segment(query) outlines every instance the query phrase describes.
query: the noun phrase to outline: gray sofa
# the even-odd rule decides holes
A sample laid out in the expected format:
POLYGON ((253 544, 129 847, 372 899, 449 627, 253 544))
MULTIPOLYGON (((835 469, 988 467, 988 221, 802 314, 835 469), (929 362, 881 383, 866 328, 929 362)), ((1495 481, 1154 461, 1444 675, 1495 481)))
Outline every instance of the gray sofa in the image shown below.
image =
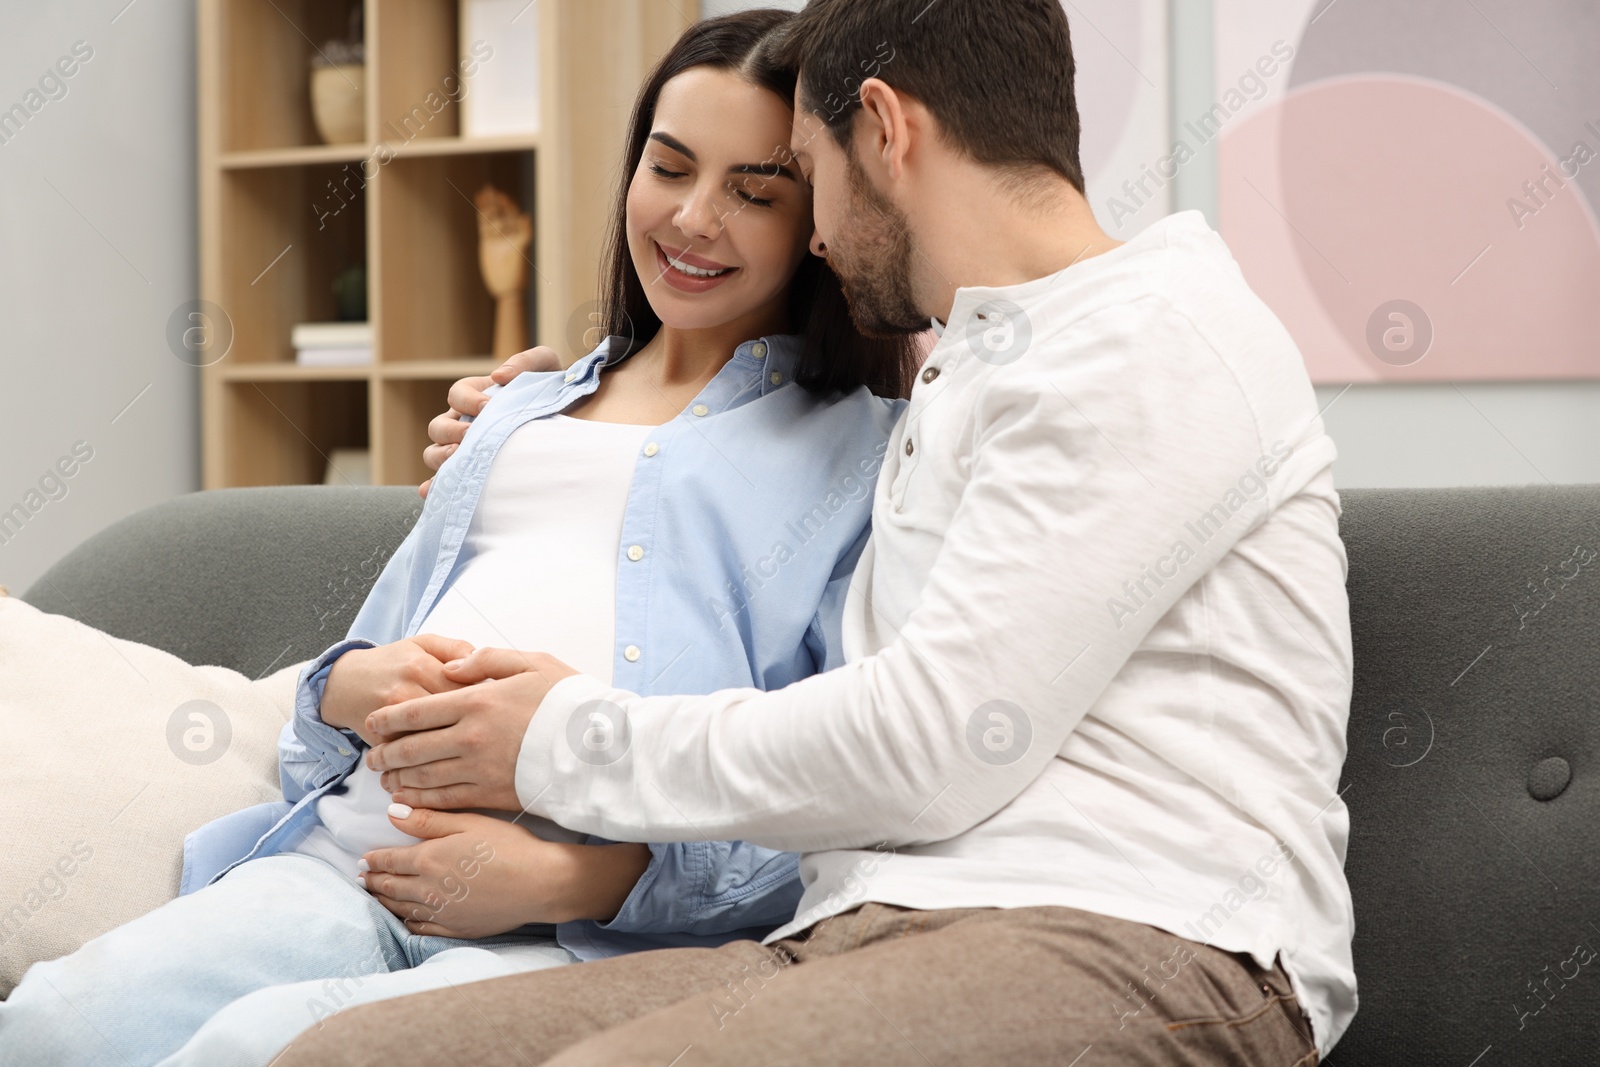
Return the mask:
MULTIPOLYGON (((1347 871, 1355 902, 1360 1011, 1329 1064, 1498 1066, 1600 1063, 1600 867, 1591 820, 1600 809, 1600 668, 1595 659, 1600 603, 1600 567, 1578 563, 1600 545, 1600 487, 1345 492, 1343 496, 1356 667, 1343 794, 1353 816, 1347 871)), ((410 527, 420 504, 411 489, 284 488, 209 492, 181 498, 131 517, 86 542, 26 592, 29 603, 201 663, 225 665, 250 675, 313 656, 344 633, 372 580, 410 527)))

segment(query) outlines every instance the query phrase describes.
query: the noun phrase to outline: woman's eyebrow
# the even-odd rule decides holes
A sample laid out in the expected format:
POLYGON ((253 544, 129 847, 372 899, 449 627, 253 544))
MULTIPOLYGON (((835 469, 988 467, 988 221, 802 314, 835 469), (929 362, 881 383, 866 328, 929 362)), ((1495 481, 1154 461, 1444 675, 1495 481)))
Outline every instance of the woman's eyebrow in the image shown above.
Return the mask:
POLYGON ((774 160, 768 163, 758 164, 739 164, 729 168, 730 173, 747 174, 757 174, 767 177, 774 177, 781 176, 798 183, 799 179, 788 166, 774 160))
MULTIPOLYGON (((768 162, 756 164, 748 163, 731 166, 728 172, 738 174, 756 174, 768 177, 776 177, 781 176, 798 183, 799 179, 789 166, 774 159, 768 162)), ((694 151, 669 134, 658 131, 649 134, 649 139, 656 141, 679 153, 692 162, 698 161, 694 151)))
POLYGON ((654 140, 683 155, 692 162, 698 160, 694 151, 670 135, 656 130, 649 135, 649 139, 654 140))

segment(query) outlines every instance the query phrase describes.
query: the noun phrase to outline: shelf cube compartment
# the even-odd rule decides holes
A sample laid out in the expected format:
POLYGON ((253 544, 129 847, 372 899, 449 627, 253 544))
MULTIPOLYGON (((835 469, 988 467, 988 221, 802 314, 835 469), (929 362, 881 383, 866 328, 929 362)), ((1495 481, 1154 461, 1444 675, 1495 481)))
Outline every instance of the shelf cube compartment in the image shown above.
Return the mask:
POLYGON ((335 448, 367 448, 369 439, 368 382, 358 381, 228 382, 223 387, 222 429, 225 476, 229 486, 253 486, 324 483, 330 457, 335 448))
MULTIPOLYGON (((217 71, 221 81, 223 117, 221 151, 228 152, 321 145, 323 141, 314 123, 311 95, 312 64, 328 54, 327 42, 346 38, 352 13, 362 7, 360 0, 225 0, 216 8, 224 59, 217 71)), ((369 97, 372 91, 369 77, 363 89, 369 97)))
POLYGON ((222 305, 233 322, 235 341, 228 358, 232 362, 293 362, 290 331, 297 323, 333 321, 336 317, 335 280, 342 269, 367 261, 367 203, 363 165, 357 163, 227 170, 221 178, 222 305))
MULTIPOLYGON (((479 265, 479 213, 472 198, 487 183, 517 198, 523 210, 533 215, 532 152, 510 152, 397 158, 382 168, 378 215, 378 329, 385 363, 487 356, 492 351, 495 305, 485 285, 479 265)), ((536 239, 528 246, 528 291, 523 300, 530 331, 535 320, 531 306, 538 282, 536 239)))

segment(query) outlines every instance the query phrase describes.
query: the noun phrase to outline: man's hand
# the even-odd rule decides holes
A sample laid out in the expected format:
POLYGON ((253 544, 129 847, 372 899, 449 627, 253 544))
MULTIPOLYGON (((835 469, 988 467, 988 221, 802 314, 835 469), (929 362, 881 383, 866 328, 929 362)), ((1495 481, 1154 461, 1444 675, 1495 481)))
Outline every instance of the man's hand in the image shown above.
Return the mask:
MULTIPOLYGON (((467 377, 459 380, 450 388, 448 396, 449 410, 431 420, 428 430, 432 444, 425 449, 423 456, 425 464, 429 469, 437 471, 446 459, 457 450, 470 425, 461 421, 463 415, 475 417, 480 414, 488 399, 484 391, 492 384, 505 385, 523 372, 557 370, 561 365, 557 351, 547 346, 538 346, 512 356, 488 376, 467 377)), ((420 486, 419 493, 425 498, 432 482, 431 478, 420 486)))
POLYGON ((376 708, 460 688, 471 683, 446 676, 444 664, 471 656, 474 647, 468 642, 426 634, 370 649, 354 649, 339 657, 328 675, 320 710, 323 721, 333 726, 355 731, 370 747, 390 739, 389 733, 370 730, 365 721, 376 708))
POLYGON ((555 682, 579 672, 547 654, 482 648, 464 660, 444 666, 445 677, 466 688, 403 700, 371 712, 364 725, 368 733, 393 738, 372 748, 366 756, 368 766, 383 773, 381 782, 399 804, 436 809, 481 808, 510 811, 523 810, 515 789, 517 759, 529 721, 555 682))
POLYGON ((415 845, 374 850, 361 857, 368 873, 362 879, 371 894, 416 934, 476 939, 510 931, 528 922, 554 923, 585 919, 613 919, 651 860, 645 845, 571 845, 544 841, 519 825, 481 814, 412 809, 397 804, 390 809, 391 822, 402 831, 425 840, 415 845))

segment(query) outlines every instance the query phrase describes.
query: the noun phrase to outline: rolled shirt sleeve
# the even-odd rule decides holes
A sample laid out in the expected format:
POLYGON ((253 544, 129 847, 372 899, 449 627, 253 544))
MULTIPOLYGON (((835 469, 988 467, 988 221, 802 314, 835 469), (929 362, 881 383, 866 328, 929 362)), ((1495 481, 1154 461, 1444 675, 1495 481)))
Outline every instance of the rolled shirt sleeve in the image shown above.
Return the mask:
POLYGON ((652 860, 615 917, 607 922, 593 924, 600 930, 636 934, 680 933, 708 937, 776 926, 792 918, 802 892, 796 855, 736 841, 650 844, 652 860))
POLYGON ((280 778, 285 800, 296 802, 313 790, 347 773, 359 759, 365 744, 354 732, 332 726, 321 719, 320 708, 328 676, 335 662, 349 650, 375 647, 371 641, 348 638, 330 648, 303 669, 297 684, 293 717, 284 727, 279 740, 280 778))

